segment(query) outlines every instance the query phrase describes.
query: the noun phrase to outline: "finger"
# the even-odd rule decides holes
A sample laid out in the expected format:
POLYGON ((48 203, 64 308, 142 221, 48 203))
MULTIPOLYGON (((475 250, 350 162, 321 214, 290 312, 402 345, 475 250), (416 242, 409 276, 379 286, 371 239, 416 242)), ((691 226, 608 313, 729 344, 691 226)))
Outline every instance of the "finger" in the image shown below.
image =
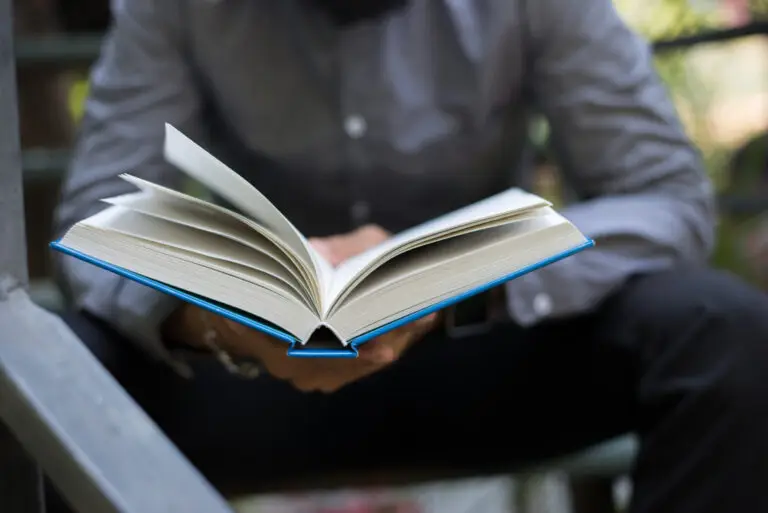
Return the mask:
POLYGON ((321 391, 333 391, 359 380, 380 370, 386 367, 386 364, 379 364, 357 360, 351 360, 343 359, 341 360, 335 360, 335 364, 336 369, 331 369, 324 374, 328 379, 324 380, 325 386, 321 387, 321 391))
POLYGON ((329 255, 328 260, 335 266, 340 264, 349 258, 359 253, 358 243, 345 234, 340 236, 334 236, 323 240, 329 255))
POLYGON ((229 330, 238 336, 244 336, 249 332, 249 328, 242 324, 232 320, 225 318, 224 322, 229 330))
POLYGON ((287 379, 293 387, 302 392, 316 392, 321 390, 322 383, 312 377, 306 376, 300 376, 293 379, 287 379))
POLYGON ((403 325, 390 332, 385 335, 409 336, 414 333, 419 334, 429 330, 434 326, 437 320, 437 313, 432 313, 430 314, 403 325))
POLYGON ((342 262, 352 257, 362 253, 386 239, 385 237, 380 237, 375 233, 363 229, 359 229, 347 234, 338 235, 324 239, 329 246, 335 258, 342 262))
POLYGON ((364 252, 386 240, 385 238, 381 238, 375 235, 364 234, 362 235, 354 236, 354 235, 347 237, 343 244, 343 249, 345 253, 345 259, 352 257, 364 252))
POLYGON ((394 362, 400 355, 411 343, 422 335, 430 330, 436 321, 437 317, 437 313, 432 313, 380 336, 373 340, 360 346, 358 350, 358 357, 363 360, 378 364, 386 364, 394 362))
POLYGON ((336 266, 349 258, 361 253, 389 238, 390 234, 377 225, 366 225, 348 233, 321 238, 312 238, 308 241, 321 255, 333 265, 336 266))
POLYGON ((396 350, 384 339, 380 338, 369 342, 359 347, 358 352, 358 358, 363 361, 379 365, 384 365, 393 362, 397 356, 396 350))
POLYGON ((322 362, 312 359, 319 365, 309 371, 302 372, 289 381, 298 389, 305 392, 315 392, 332 393, 384 367, 359 361, 341 360, 329 360, 322 362))
POLYGON ((379 226, 374 224, 368 224, 359 228, 353 232, 357 237, 365 240, 368 245, 375 245, 381 243, 386 240, 392 235, 379 226))
POLYGON ((436 312, 434 312, 415 321, 415 324, 420 327, 425 326, 432 326, 436 322, 438 315, 436 312))
POLYGON ((305 392, 333 392, 344 386, 378 370, 383 366, 360 360, 303 358, 291 357, 286 354, 285 347, 273 348, 265 352, 261 361, 268 373, 277 378, 288 382, 298 390, 305 392))
POLYGON ((333 265, 336 265, 335 260, 333 249, 333 245, 329 243, 328 239, 322 238, 310 238, 309 240, 310 244, 319 254, 333 265))
POLYGON ((323 239, 323 242, 327 248, 329 261, 332 265, 337 266, 342 263, 350 257, 355 255, 357 252, 349 241, 347 235, 339 235, 323 239))
POLYGON ((411 340, 418 338, 412 335, 412 331, 398 329, 382 335, 360 347, 361 350, 359 354, 361 359, 368 361, 376 365, 385 365, 390 364, 397 360, 409 345, 411 340))

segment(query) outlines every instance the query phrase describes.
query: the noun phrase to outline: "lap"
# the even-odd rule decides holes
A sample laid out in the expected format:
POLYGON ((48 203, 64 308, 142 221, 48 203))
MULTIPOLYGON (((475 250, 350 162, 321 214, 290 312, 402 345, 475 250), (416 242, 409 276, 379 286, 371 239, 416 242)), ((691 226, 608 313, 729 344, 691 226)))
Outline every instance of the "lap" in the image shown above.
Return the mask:
MULTIPOLYGON (((637 384, 647 368, 659 359, 669 341, 700 320, 702 311, 708 315, 744 315, 765 304, 765 297, 733 279, 709 270, 687 270, 635 278, 592 314, 527 329, 508 323, 483 336, 460 339, 432 336, 417 344, 394 366, 330 395, 301 393, 267 376, 249 382, 230 376, 212 360, 195 364, 196 379, 186 380, 145 359, 106 328, 78 314, 64 318, 183 451, 215 482, 235 477, 267 483, 320 474, 384 471, 403 467, 462 471, 467 468, 506 469, 532 460, 554 456, 637 428, 638 412, 637 384)), ((716 352, 729 351, 725 342, 716 352)))

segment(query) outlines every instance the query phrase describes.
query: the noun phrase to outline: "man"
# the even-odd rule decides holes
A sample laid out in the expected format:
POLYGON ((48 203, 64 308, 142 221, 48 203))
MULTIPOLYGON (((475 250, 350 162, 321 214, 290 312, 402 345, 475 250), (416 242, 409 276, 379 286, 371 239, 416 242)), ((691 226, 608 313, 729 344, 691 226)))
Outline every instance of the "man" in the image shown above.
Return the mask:
MULTIPOLYGON (((713 241, 713 204, 710 186, 654 71, 648 48, 620 20, 609 0, 412 0, 408 1, 306 0, 120 0, 114 4, 115 23, 92 74, 92 93, 57 221, 62 229, 104 207, 98 199, 130 191, 116 176, 124 170, 178 189, 182 177, 162 159, 163 123, 170 122, 237 169, 278 205, 334 264, 404 228, 514 185, 526 186, 525 135, 530 108, 539 108, 549 119, 565 179, 579 200, 563 212, 597 243, 597 247, 519 279, 480 299, 489 310, 502 308, 507 319, 484 323, 485 331, 451 327, 452 314, 428 319, 366 344, 359 360, 290 359, 283 344, 66 257, 60 262, 81 313, 68 317, 71 325, 195 463, 217 484, 234 480, 261 484, 323 474, 432 468, 457 470, 473 466, 499 470, 570 451, 631 430, 641 435, 642 448, 634 473, 634 513, 768 511, 768 500, 768 299, 735 279, 704 266, 713 241), (261 362, 267 373, 245 381, 228 372, 238 355, 261 362), (226 366, 209 356, 179 361, 182 348, 210 349, 226 366), (147 363, 130 347, 138 347, 170 365, 147 363)), ((469 316, 470 302, 456 315, 469 316)))

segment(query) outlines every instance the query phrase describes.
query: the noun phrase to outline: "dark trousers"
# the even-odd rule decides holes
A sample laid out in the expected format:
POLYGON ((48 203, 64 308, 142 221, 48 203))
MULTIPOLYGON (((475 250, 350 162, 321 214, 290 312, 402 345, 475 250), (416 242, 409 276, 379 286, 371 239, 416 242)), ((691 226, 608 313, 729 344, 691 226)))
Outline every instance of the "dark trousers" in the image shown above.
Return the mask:
POLYGON ((230 376, 212 360, 196 362, 196 379, 185 380, 147 359, 99 323, 78 314, 67 317, 68 323, 201 471, 220 487, 244 482, 260 488, 317 477, 379 475, 401 470, 461 472, 468 468, 505 471, 529 462, 560 455, 632 430, 641 436, 641 451, 634 470, 633 513, 768 513, 768 297, 727 275, 707 269, 683 269, 633 279, 591 315, 544 324, 530 330, 504 324, 484 336, 454 340, 434 335, 413 346, 398 364, 330 395, 301 393, 268 376, 250 382, 230 376))

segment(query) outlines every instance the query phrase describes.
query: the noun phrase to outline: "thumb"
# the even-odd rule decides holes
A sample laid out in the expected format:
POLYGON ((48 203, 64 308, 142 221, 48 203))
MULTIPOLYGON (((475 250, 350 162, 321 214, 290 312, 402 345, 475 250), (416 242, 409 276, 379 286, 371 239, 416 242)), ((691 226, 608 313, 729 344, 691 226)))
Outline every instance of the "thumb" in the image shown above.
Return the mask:
POLYGON ((236 335, 240 336, 244 336, 249 330, 249 328, 240 323, 237 322, 230 319, 224 318, 223 321, 227 328, 236 335))
POLYGON ((332 246, 327 240, 320 238, 310 238, 309 241, 311 246, 325 259, 332 263, 334 259, 333 254, 332 246))
POLYGON ((394 349, 380 340, 378 341, 375 340, 368 343, 361 345, 358 350, 358 356, 361 360, 376 364, 385 364, 393 362, 396 358, 396 354, 394 349))
POLYGON ((432 325, 436 322, 438 315, 436 311, 432 313, 427 315, 414 321, 414 327, 419 328, 424 328, 428 327, 432 325))

